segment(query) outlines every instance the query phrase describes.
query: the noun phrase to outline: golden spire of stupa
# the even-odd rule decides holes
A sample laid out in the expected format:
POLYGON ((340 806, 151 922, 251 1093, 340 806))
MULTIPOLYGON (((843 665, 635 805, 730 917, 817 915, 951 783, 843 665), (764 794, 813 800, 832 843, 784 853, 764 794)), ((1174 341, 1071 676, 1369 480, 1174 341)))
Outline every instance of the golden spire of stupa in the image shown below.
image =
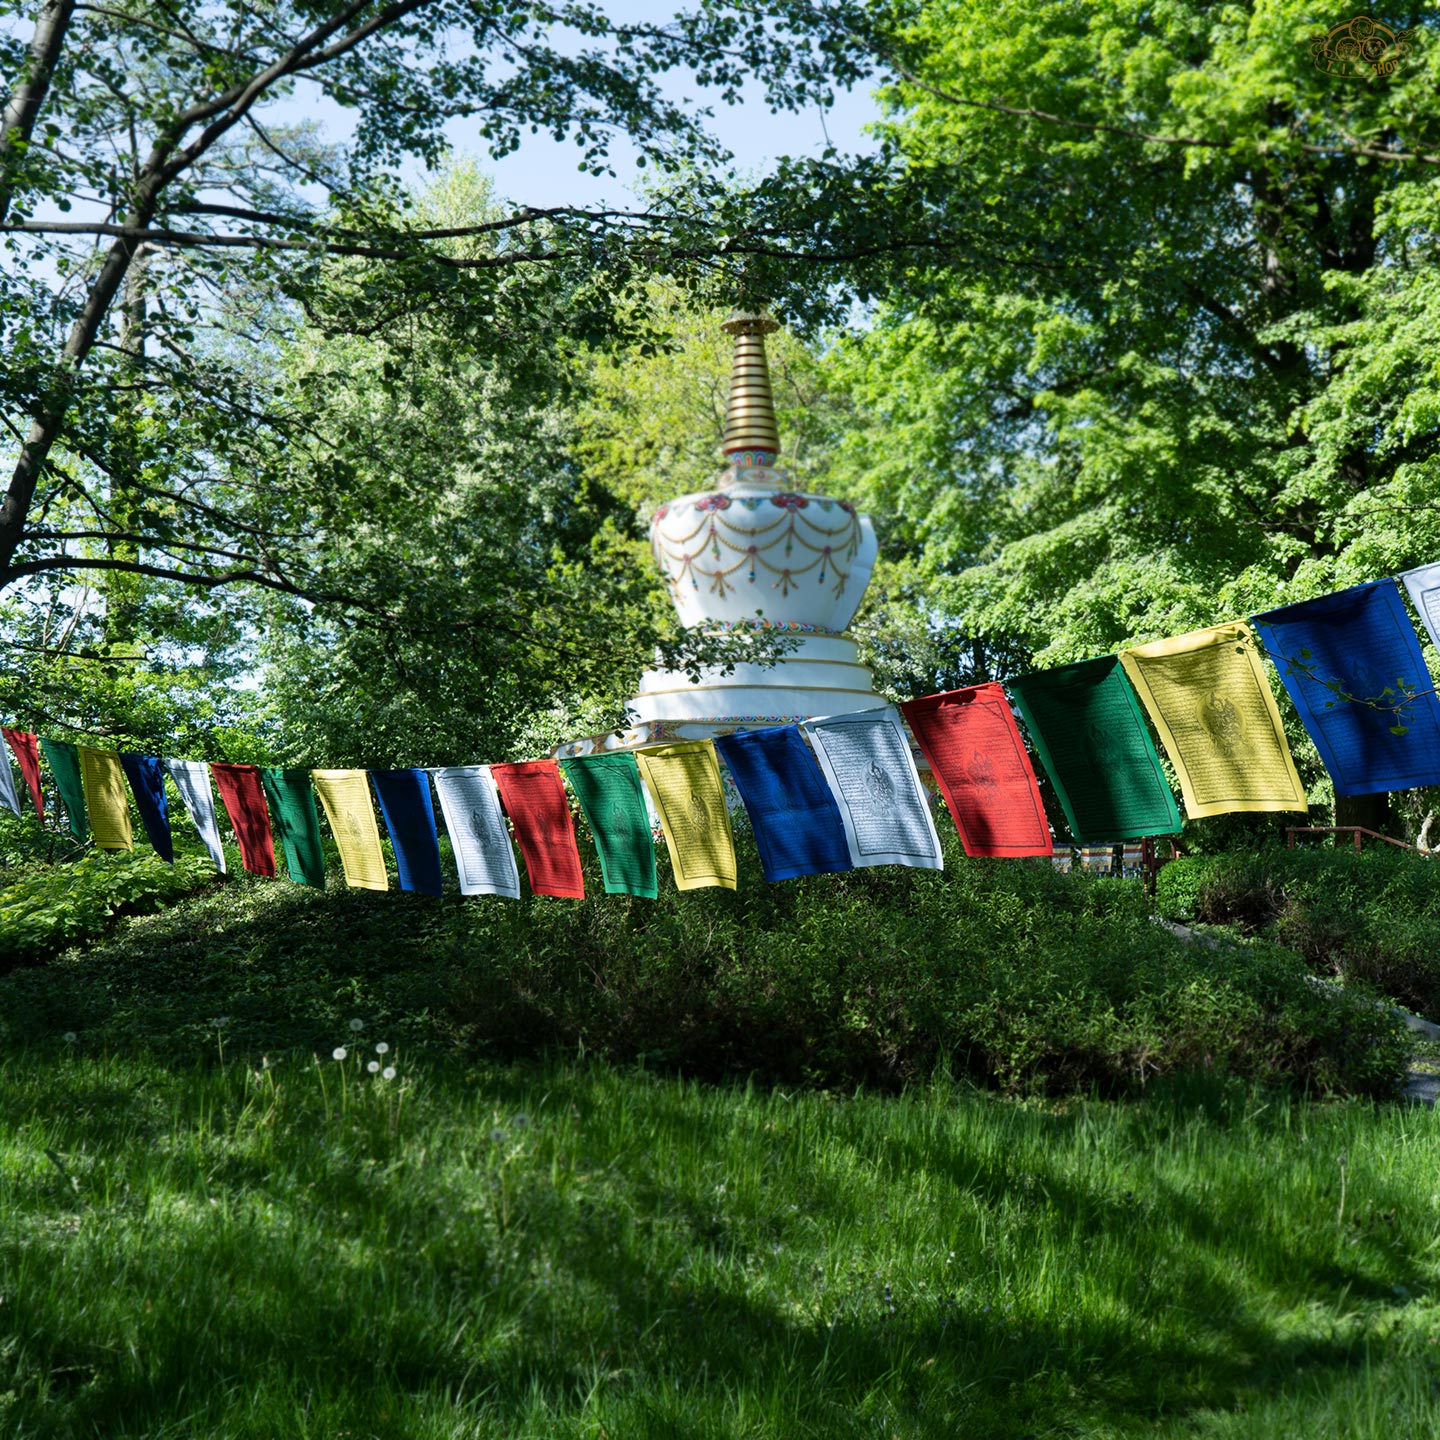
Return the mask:
POLYGON ((723 323, 722 329, 735 337, 735 348, 722 451, 729 462, 736 467, 771 467, 781 451, 765 347, 765 336, 779 329, 779 324, 767 314, 736 313, 723 323))

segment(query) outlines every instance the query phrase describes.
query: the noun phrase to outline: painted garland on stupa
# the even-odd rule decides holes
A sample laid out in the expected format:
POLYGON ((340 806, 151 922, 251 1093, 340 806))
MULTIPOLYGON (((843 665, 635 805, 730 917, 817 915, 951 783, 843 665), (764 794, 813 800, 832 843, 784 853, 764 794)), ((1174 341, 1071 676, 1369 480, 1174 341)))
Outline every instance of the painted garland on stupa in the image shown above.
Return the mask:
POLYGON ((723 597, 743 583, 756 584, 760 568, 775 578, 768 586, 787 598, 800 578, 818 569, 816 584, 823 585, 833 576, 832 592, 837 598, 844 593, 850 574, 848 567, 860 549, 862 533, 859 517, 848 502, 782 491, 771 495, 736 495, 719 492, 657 508, 652 524, 651 544, 657 565, 666 573, 673 594, 687 579, 695 590, 706 580, 708 592, 723 597), (732 526, 724 512, 737 505, 753 515, 767 505, 782 511, 770 525, 732 526), (838 526, 825 525, 815 511, 828 518, 840 513, 845 517, 838 526), (731 578, 744 571, 739 581, 731 578), (685 528, 698 515, 695 525, 685 528))

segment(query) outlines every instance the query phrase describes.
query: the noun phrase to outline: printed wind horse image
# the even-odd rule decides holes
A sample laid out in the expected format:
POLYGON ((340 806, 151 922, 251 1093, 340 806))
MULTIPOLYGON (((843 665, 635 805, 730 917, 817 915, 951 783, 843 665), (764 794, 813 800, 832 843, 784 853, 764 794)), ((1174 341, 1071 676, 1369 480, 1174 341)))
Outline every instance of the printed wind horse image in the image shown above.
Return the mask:
POLYGON ((1234 702, 1217 691, 1211 690, 1201 700, 1197 711, 1200 724, 1218 753, 1227 759, 1233 758, 1244 743, 1244 721, 1234 702))
POLYGON ((873 805, 878 809, 888 811, 893 810, 896 802, 896 784, 887 771, 872 759, 864 779, 864 789, 873 805))

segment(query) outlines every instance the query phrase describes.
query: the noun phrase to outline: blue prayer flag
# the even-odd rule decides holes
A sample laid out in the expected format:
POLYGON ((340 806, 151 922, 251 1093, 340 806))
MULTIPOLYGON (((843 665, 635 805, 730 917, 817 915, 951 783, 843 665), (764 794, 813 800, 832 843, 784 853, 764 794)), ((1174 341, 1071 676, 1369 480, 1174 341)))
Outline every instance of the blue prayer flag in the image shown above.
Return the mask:
POLYGON ((441 866, 433 807, 426 772, 418 769, 370 771, 394 851, 400 888, 407 891, 418 891, 438 897, 442 894, 441 866))
POLYGON ((122 751, 119 758, 133 795, 147 836, 156 853, 168 863, 173 863, 173 845, 168 815, 168 805, 164 787, 166 768, 161 757, 122 751))
POLYGON ((714 743, 730 771, 753 826, 765 879, 772 882, 809 874, 849 871, 853 868, 839 810, 820 767, 796 725, 789 725, 716 737, 714 743))
POLYGON ((1333 781, 1336 795, 1348 796, 1440 784, 1440 703, 1431 692, 1432 682, 1396 582, 1387 578, 1253 617, 1254 629, 1276 667, 1333 781))

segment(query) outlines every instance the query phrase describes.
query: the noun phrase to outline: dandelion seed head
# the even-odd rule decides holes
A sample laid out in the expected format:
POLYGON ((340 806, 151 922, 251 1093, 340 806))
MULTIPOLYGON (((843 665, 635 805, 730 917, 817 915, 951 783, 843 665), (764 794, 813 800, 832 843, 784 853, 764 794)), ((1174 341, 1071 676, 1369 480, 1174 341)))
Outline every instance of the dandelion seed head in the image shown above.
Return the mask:
POLYGON ((358 1017, 354 1017, 349 1022, 349 1029, 354 1033, 358 1034, 364 1029, 364 1021, 358 1017))
POLYGON ((63 1041, 68 1044, 74 1044, 78 1039, 76 1032, 72 1031, 68 1031, 63 1034, 63 1041))
POLYGON ((376 1053, 383 1056, 389 1052, 390 1048, 388 1042, 381 1041, 377 1043, 375 1047, 376 1053))
POLYGON ((332 1053, 332 1058, 338 1061, 342 1061, 346 1059, 348 1053, 345 1047, 341 1046, 337 1046, 332 1053))
POLYGON ((368 1073, 373 1074, 378 1073, 381 1067, 379 1062, 375 1060, 371 1060, 367 1064, 366 1068, 368 1073))
POLYGON ((396 1075, 396 1069, 392 1066, 387 1066, 382 1072, 382 1078, 386 1080, 394 1079, 396 1075))

